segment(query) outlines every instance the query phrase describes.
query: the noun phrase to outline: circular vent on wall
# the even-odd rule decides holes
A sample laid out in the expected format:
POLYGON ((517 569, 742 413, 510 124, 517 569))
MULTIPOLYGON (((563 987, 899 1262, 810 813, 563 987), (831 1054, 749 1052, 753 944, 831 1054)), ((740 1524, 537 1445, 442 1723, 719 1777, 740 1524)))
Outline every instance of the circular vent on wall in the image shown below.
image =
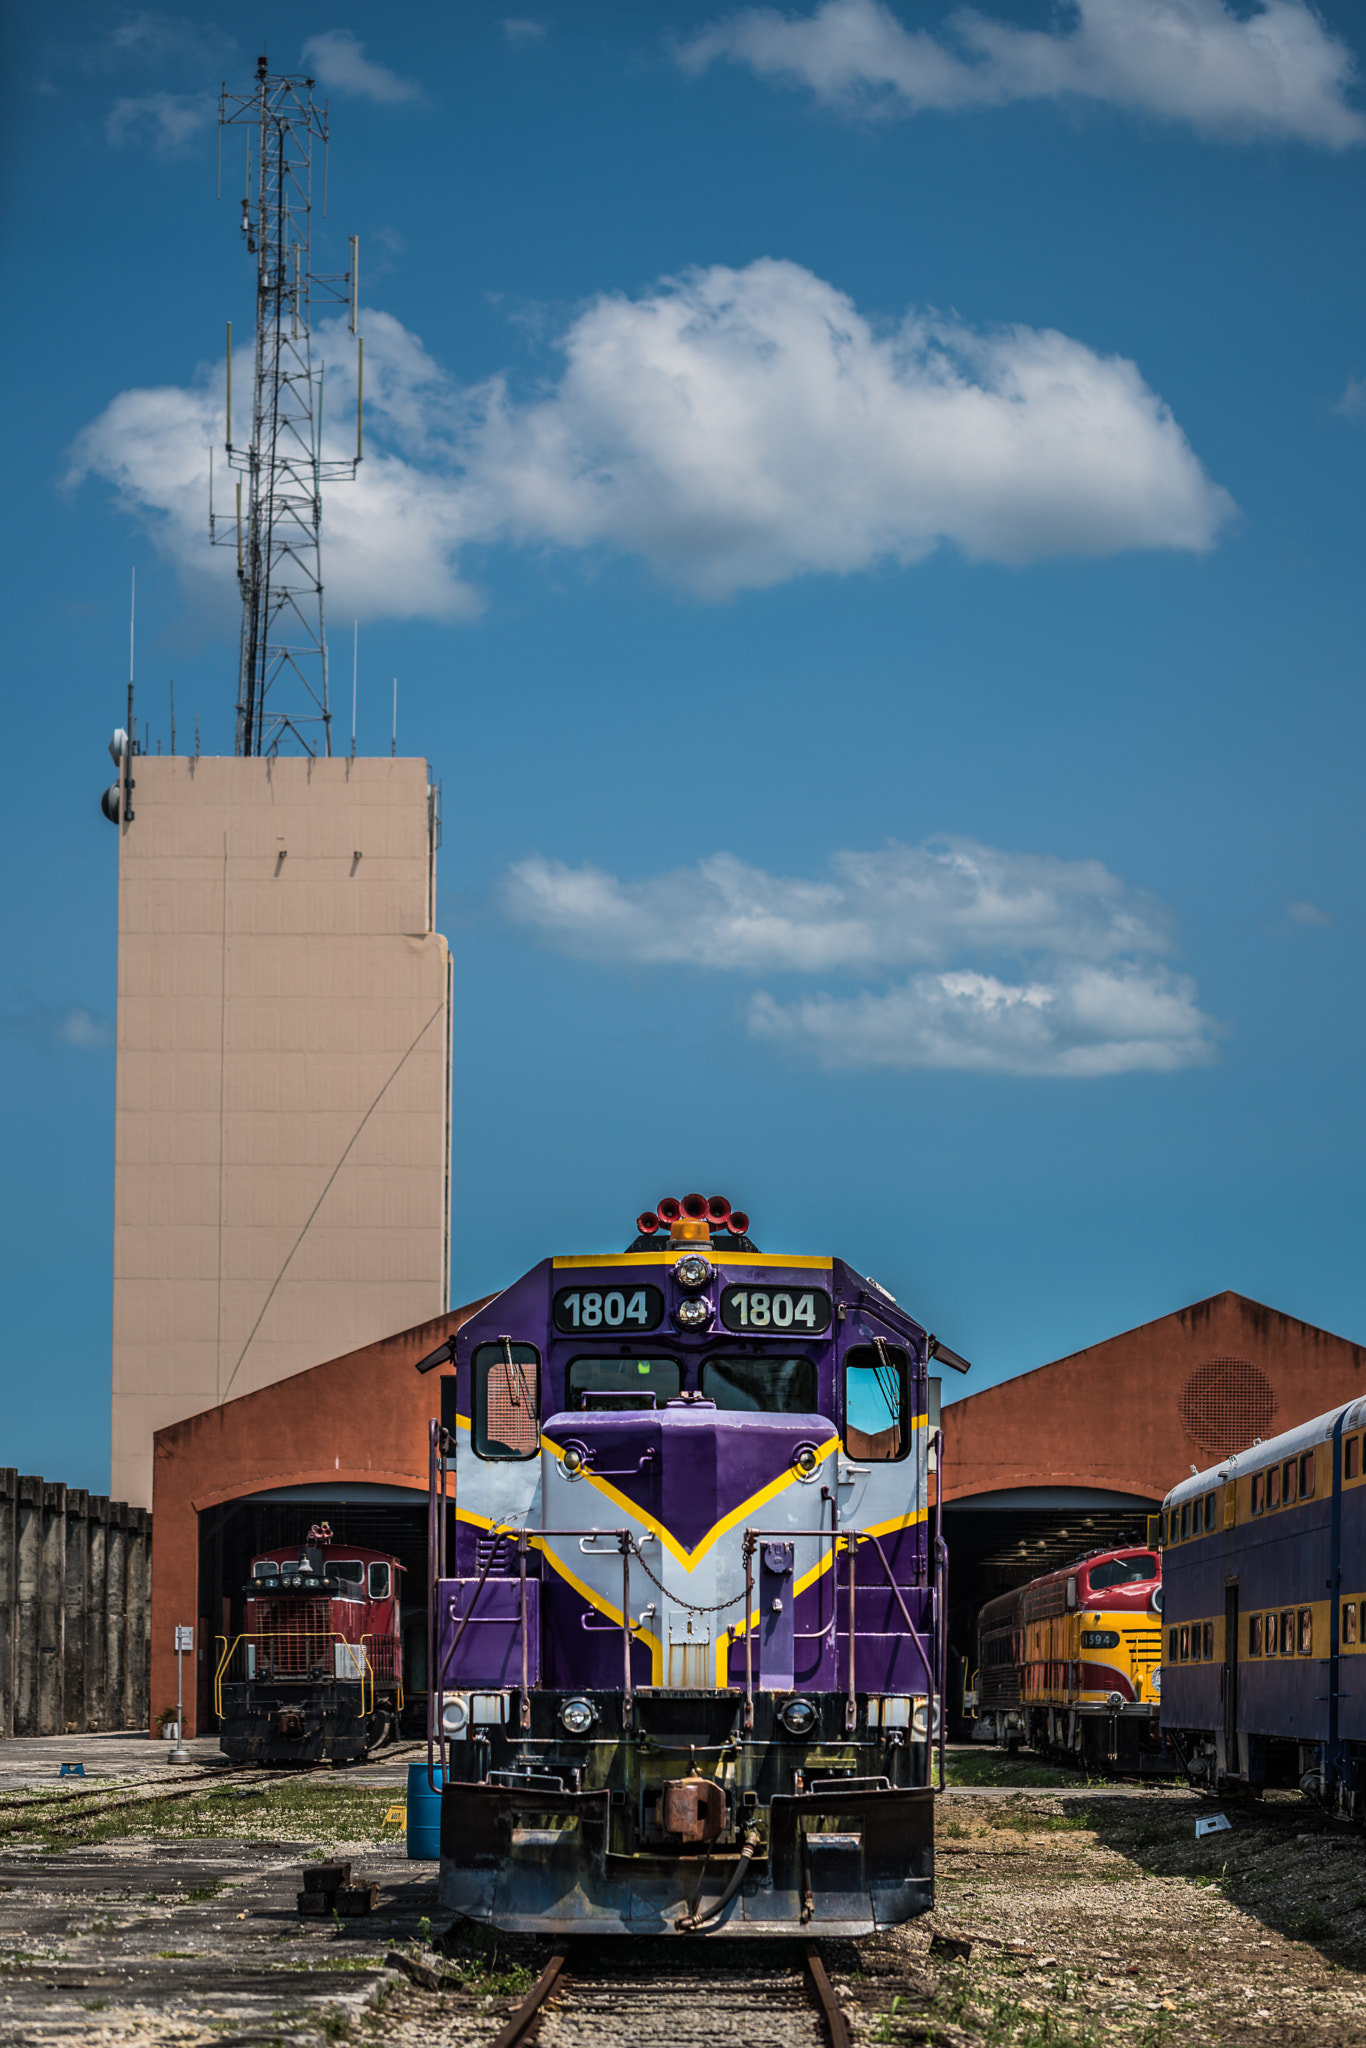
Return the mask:
POLYGON ((1235 1357, 1215 1357, 1192 1371, 1181 1396, 1181 1416, 1186 1433, 1200 1446, 1218 1458, 1249 1447, 1256 1438, 1272 1435, 1276 1406, 1274 1390, 1264 1373, 1249 1361, 1235 1357))

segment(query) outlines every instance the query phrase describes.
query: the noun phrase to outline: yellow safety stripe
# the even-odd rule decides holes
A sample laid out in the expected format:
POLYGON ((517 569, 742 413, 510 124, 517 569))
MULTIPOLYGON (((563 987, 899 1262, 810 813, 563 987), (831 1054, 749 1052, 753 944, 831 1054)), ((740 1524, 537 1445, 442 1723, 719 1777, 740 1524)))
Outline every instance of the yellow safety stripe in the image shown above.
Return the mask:
MULTIPOLYGON (((588 1584, 579 1578, 547 1544, 545 1538, 528 1531, 531 1548, 539 1550, 561 1577, 596 1610, 620 1628, 623 1623, 622 1610, 596 1593, 588 1584)), ((663 1645, 658 1637, 638 1624, 632 1624, 633 1640, 645 1642, 650 1647, 653 1685, 662 1683, 663 1645)), ((514 1536, 520 1533, 517 1526, 495 1522, 490 1518, 468 1509, 456 1508, 457 1519, 491 1533, 514 1536)))
MULTIPOLYGON (((593 1255, 554 1257, 552 1264, 555 1270, 677 1264, 680 1258, 696 1254, 706 1257, 714 1248, 705 1245, 685 1244, 678 1247, 662 1247, 657 1251, 611 1255, 593 1255)), ((834 1259, 826 1257, 718 1251, 710 1263, 747 1269, 754 1267, 783 1267, 793 1269, 831 1271, 834 1259)))
MULTIPOLYGON (((665 1525, 605 1479, 593 1474, 589 1468, 582 1468, 580 1476, 658 1538, 662 1544, 689 1574, 719 1539, 789 1487, 799 1483, 796 1473, 790 1467, 713 1525, 691 1550, 686 1549, 665 1525)), ((818 1465, 839 1449, 839 1438, 833 1437, 817 1448, 818 1465)), ((562 1449, 550 1438, 542 1435, 542 1446, 556 1456, 562 1456, 562 1449)))

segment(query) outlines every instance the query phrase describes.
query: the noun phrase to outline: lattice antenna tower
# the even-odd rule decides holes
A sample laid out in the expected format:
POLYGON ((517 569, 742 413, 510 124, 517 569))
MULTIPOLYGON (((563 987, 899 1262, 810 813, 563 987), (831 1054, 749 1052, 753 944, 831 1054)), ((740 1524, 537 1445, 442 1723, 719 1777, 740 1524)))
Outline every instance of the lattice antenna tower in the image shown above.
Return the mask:
POLYGON ((310 267, 314 145, 322 145, 324 215, 329 114, 315 106, 311 78, 271 73, 262 56, 252 92, 220 95, 220 195, 222 129, 231 124, 247 128, 246 177, 240 230, 256 265, 256 313, 251 438, 246 447, 234 442, 232 426, 232 335, 228 324, 226 451, 229 468, 236 473, 236 506, 231 518, 215 514, 210 463, 210 538, 215 544, 236 545, 243 607, 235 747, 238 756, 276 754, 283 744, 295 743, 311 755, 332 750, 321 554, 322 485, 354 478, 362 455, 363 343, 358 327, 358 237, 350 237, 351 267, 342 275, 316 275, 310 267), (357 347, 356 452, 352 458, 325 460, 322 453, 323 365, 313 365, 310 313, 315 302, 346 306, 357 347))

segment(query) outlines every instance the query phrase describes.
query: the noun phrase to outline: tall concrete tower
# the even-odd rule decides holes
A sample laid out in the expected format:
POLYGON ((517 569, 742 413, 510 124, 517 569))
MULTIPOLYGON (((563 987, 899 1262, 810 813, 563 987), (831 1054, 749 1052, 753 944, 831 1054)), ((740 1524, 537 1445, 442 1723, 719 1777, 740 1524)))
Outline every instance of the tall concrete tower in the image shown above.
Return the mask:
POLYGON ((448 1306, 451 1109, 451 958, 434 922, 437 800, 423 760, 286 757, 132 757, 123 766, 120 818, 111 1492, 150 1507, 153 1430, 437 1314, 448 1306))

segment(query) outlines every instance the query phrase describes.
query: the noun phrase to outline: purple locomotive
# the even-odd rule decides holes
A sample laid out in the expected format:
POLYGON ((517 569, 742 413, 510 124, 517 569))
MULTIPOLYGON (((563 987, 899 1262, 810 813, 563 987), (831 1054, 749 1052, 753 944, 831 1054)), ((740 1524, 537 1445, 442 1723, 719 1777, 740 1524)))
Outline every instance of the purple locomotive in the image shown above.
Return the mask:
POLYGON ((928 1498, 927 1376, 931 1356, 967 1369, 880 1289, 837 1258, 761 1254, 724 1198, 691 1196, 646 1213, 626 1254, 546 1259, 483 1308, 418 1369, 452 1364, 432 1441, 430 1648, 432 1785, 442 1784, 440 1898, 445 1907, 505 1929, 546 1933, 860 1934, 905 1920, 933 1906, 933 1756, 943 1684, 944 1553, 928 1498))

